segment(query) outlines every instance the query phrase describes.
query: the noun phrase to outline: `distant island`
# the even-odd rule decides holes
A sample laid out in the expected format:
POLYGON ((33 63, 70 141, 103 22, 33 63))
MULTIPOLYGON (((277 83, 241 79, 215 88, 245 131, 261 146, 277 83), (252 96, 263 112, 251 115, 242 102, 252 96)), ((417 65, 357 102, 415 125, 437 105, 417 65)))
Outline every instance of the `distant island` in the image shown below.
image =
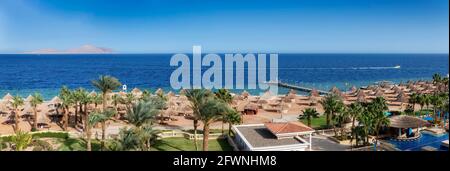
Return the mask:
POLYGON ((107 48, 98 47, 91 45, 84 45, 82 46, 77 48, 65 50, 49 49, 41 49, 33 51, 25 52, 23 53, 26 54, 107 54, 115 52, 111 49, 107 48))

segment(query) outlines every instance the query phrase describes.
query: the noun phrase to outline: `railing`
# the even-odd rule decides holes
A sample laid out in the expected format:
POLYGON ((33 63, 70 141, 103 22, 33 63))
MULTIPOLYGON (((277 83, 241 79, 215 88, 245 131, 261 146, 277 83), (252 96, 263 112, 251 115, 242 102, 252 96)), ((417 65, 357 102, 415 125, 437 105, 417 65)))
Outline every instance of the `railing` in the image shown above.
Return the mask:
MULTIPOLYGON (((194 139, 195 135, 187 132, 179 131, 171 130, 173 131, 165 131, 159 134, 159 137, 162 138, 168 138, 179 137, 183 137, 191 140, 194 139)), ((226 135, 225 135, 221 133, 210 133, 208 139, 219 139, 226 138, 226 135)), ((197 139, 201 139, 203 138, 203 134, 197 134, 197 139)))

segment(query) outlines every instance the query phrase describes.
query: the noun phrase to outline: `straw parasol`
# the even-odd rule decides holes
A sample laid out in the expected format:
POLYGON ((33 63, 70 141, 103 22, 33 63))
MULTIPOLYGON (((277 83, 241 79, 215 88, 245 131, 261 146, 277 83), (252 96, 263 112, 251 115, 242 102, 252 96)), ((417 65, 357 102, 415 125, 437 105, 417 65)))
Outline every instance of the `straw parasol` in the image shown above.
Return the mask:
POLYGON ((158 88, 155 92, 156 95, 160 95, 160 96, 164 95, 164 91, 160 88, 158 88))
POLYGON ((9 93, 8 93, 3 97, 3 101, 9 101, 13 100, 14 97, 9 93))
POLYGON ((55 96, 51 101, 51 103, 55 104, 59 104, 63 102, 62 101, 58 96, 55 96))
POLYGON ((389 117, 390 123, 390 127, 397 128, 413 128, 422 127, 428 125, 428 122, 424 120, 417 117, 405 115, 398 115, 394 116, 393 115, 390 119, 389 117))
POLYGON ((318 89, 313 88, 310 93, 310 97, 311 96, 319 97, 320 96, 318 91, 316 90, 318 89))
POLYGON ((269 92, 271 91, 267 91, 262 95, 261 95, 260 99, 267 100, 272 98, 273 97, 271 93, 269 92))
POLYGON ((381 89, 377 89, 375 93, 375 96, 378 97, 384 97, 384 93, 381 89))
POLYGON ((403 93, 400 93, 397 97, 397 101, 399 102, 408 103, 408 99, 405 93, 401 92, 403 93))
POLYGON ((88 96, 92 97, 97 96, 97 94, 94 90, 90 92, 88 96))
POLYGON ((356 86, 352 86, 350 89, 350 93, 356 93, 358 89, 357 90, 356 86))
POLYGON ((341 95, 342 93, 335 85, 330 91, 331 93, 337 95, 341 95))
POLYGON ((142 93, 142 91, 140 89, 136 88, 135 87, 132 91, 131 90, 132 94, 138 96, 136 95, 141 95, 142 93))
POLYGON ((33 100, 33 96, 29 95, 25 100, 25 102, 31 102, 33 100))
POLYGON ((245 89, 241 94, 241 96, 244 98, 248 98, 246 97, 250 96, 250 92, 249 94, 245 89))
POLYGON ((368 102, 367 101, 366 96, 364 92, 364 91, 359 90, 357 94, 357 98, 356 101, 362 103, 368 102))

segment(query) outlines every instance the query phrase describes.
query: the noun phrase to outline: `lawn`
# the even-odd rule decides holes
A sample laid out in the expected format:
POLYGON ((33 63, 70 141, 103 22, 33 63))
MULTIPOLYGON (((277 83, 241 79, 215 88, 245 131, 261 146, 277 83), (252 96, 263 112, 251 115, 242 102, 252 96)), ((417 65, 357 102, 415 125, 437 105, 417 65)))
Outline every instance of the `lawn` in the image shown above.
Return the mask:
MULTIPOLYGON (((317 118, 312 118, 311 121, 311 127, 314 129, 325 129, 327 127, 326 124, 326 115, 322 115, 317 118)), ((308 122, 307 119, 301 119, 301 122, 306 125, 307 125, 308 122)))
MULTIPOLYGON (((158 140, 154 146, 153 144, 153 149, 157 151, 195 151, 194 141, 184 138, 163 138, 165 139, 158 140)), ((226 139, 219 139, 217 140, 209 140, 209 151, 232 151, 232 148, 228 143, 226 139)), ((199 139, 198 142, 199 150, 203 149, 202 148, 202 139, 199 139)))

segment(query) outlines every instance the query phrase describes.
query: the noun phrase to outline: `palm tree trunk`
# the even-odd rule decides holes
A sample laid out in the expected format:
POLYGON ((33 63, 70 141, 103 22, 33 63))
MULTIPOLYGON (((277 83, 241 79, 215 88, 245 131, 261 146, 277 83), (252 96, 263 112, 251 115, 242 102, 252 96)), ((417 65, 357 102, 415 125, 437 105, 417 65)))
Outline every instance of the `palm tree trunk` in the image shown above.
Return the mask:
POLYGON ((193 120, 194 130, 194 140, 195 150, 198 151, 197 136, 197 125, 198 127, 197 123, 198 125, 198 120, 196 119, 193 120))
POLYGON ((230 123, 228 123, 229 125, 228 135, 230 136, 231 134, 232 124, 230 123))
POLYGON ((208 151, 208 147, 209 133, 209 123, 204 123, 203 134, 203 151, 208 151))
POLYGON ((78 107, 76 102, 74 108, 75 110, 75 114, 74 118, 75 122, 74 120, 75 123, 74 124, 76 129, 78 117, 78 107))
POLYGON ((17 109, 15 109, 15 116, 14 114, 15 124, 14 131, 17 132, 18 132, 19 128, 19 110, 17 109))
POLYGON ((36 108, 35 106, 33 110, 34 114, 34 118, 33 127, 35 131, 37 128, 37 117, 38 117, 36 108))
POLYGON ((104 142, 106 138, 106 133, 105 135, 106 131, 106 122, 101 122, 102 136, 102 140, 101 145, 102 143, 102 149, 103 151, 104 143, 104 142))
POLYGON ((69 118, 69 114, 68 114, 69 112, 67 107, 64 107, 64 111, 63 122, 63 127, 64 131, 68 131, 68 124, 69 118))
POLYGON ((309 115, 307 118, 308 127, 311 127, 311 117, 309 115))
POLYGON ((356 118, 354 117, 353 116, 352 121, 351 133, 352 135, 350 137, 350 144, 352 147, 352 143, 354 136, 356 136, 355 126, 355 122, 356 118))
MULTIPOLYGON (((106 128, 106 124, 104 120, 102 123, 101 121, 102 135, 101 146, 101 150, 105 149, 104 148, 104 145, 106 136, 105 134, 106 128)), ((103 104, 102 102, 103 109, 103 112, 106 111, 107 99, 106 92, 103 92, 102 97, 103 104)))

